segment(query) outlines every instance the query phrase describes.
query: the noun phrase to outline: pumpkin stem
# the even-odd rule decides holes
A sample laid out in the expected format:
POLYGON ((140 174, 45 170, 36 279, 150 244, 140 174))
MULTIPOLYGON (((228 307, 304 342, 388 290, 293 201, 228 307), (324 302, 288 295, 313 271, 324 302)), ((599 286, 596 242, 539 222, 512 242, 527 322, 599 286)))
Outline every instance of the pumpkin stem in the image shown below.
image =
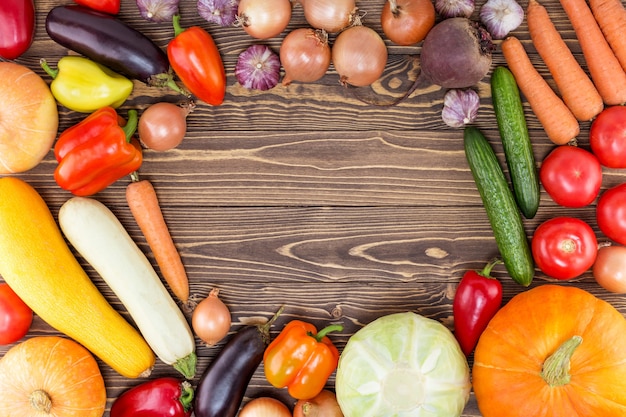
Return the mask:
POLYGON ((576 335, 566 341, 551 355, 545 361, 541 372, 541 376, 549 386, 554 387, 565 385, 569 383, 571 379, 571 375, 569 374, 570 366, 570 361, 575 349, 581 344, 583 340, 581 336, 576 335))
POLYGON ((41 389, 37 389, 30 394, 29 399, 30 404, 38 413, 42 412, 49 415, 52 405, 52 401, 49 395, 45 391, 41 389))

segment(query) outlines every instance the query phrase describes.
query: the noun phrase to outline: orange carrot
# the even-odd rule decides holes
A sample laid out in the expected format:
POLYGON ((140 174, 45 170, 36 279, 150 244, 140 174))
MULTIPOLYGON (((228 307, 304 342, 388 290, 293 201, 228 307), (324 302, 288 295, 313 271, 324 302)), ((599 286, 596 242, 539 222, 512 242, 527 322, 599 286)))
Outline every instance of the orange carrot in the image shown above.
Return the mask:
POLYGON ((619 105, 626 102, 626 74, 604 36, 590 9, 585 0, 559 0, 566 13, 579 41, 591 78, 606 105, 619 105))
POLYGON ((145 237, 149 246, 152 251, 163 277, 176 297, 185 304, 189 301, 189 291, 188 278, 179 253, 173 241, 172 237, 164 219, 154 187, 148 180, 140 180, 133 174, 133 181, 127 186, 126 193, 127 202, 132 214, 145 237))
POLYGON ((545 7, 535 0, 529 0, 527 11, 527 22, 529 31, 533 44, 550 72, 563 101, 579 121, 590 121, 603 110, 604 106, 603 100, 590 78, 580 65, 554 25, 545 7))
POLYGON ((612 50, 616 56, 622 67, 626 72, 626 36, 623 35, 626 33, 626 9, 620 0, 589 0, 589 5, 595 18, 612 50))
POLYGON ((508 66, 513 75, 519 87, 537 118, 543 127, 549 139, 557 145, 563 145, 575 138, 580 133, 580 126, 578 121, 563 101, 550 86, 533 65, 522 43, 515 36, 510 36, 501 42, 501 48, 508 66))

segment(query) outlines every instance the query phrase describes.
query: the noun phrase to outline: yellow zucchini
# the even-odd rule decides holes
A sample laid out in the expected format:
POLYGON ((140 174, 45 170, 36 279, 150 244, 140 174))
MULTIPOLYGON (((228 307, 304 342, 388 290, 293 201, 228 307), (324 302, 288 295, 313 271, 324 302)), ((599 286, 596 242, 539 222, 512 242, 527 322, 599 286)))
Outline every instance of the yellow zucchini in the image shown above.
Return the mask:
POLYGON ((99 291, 79 263, 66 243, 46 203, 33 187, 17 177, 2 177, 0 183, 0 275, 33 311, 51 326, 80 343, 121 375, 132 378, 149 376, 155 362, 155 355, 140 333, 113 308, 99 291))
POLYGON ((167 364, 172 365, 188 379, 193 379, 196 369, 195 339, 188 322, 157 274, 153 266, 111 210, 98 200, 86 197, 73 197, 63 204, 59 212, 59 224, 65 236, 73 246, 102 277, 126 308, 139 330, 158 358, 167 364))

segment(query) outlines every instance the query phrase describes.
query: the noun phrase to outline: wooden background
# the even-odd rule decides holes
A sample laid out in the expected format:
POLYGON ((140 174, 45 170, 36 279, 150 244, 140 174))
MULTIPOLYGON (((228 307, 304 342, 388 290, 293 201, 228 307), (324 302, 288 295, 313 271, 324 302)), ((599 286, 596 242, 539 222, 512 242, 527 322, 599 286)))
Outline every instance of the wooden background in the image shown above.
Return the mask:
MULTIPOLYGON (((385 108, 365 104, 356 97, 376 92, 386 99, 404 94, 419 71, 420 44, 401 48, 388 41, 389 57, 384 76, 370 88, 354 89, 341 86, 332 65, 324 79, 312 84, 295 83, 263 92, 245 90, 236 81, 233 70, 239 53, 253 43, 267 43, 277 51, 286 32, 306 25, 301 7, 295 6, 290 26, 281 36, 265 41, 254 40, 239 27, 222 28, 204 21, 197 13, 195 0, 180 0, 182 26, 200 25, 212 34, 222 54, 228 78, 227 95, 222 106, 212 107, 200 102, 188 119, 188 135, 180 147, 162 154, 147 150, 140 175, 153 182, 162 203, 163 211, 187 269, 192 293, 202 299, 215 286, 233 314, 232 333, 256 317, 270 318, 283 304, 286 310, 273 328, 274 336, 290 319, 305 319, 322 327, 331 322, 343 323, 346 330, 332 337, 340 350, 355 331, 381 315, 410 310, 434 318, 453 330, 451 303, 458 283, 465 270, 479 268, 498 254, 493 235, 463 152, 462 130, 449 128, 440 120, 444 90, 435 86, 419 90, 398 106, 385 108)), ((43 56, 53 65, 68 52, 48 38, 43 25, 49 9, 68 0, 36 0, 37 28, 35 43, 17 62, 28 66, 50 81, 37 65, 43 56)), ((37 168, 20 175, 40 192, 55 215, 70 195, 58 187, 52 177, 56 164, 51 153, 37 168)), ((125 203, 124 190, 129 179, 123 179, 94 197, 111 207, 152 261, 151 254, 125 203)), ((535 218, 524 222, 529 238, 541 222, 558 215, 573 215, 591 223, 600 240, 605 240, 596 226, 594 205, 580 209, 564 209, 554 204, 542 189, 541 206, 535 218)), ((123 0, 119 17, 165 48, 173 33, 172 25, 144 22, 133 0, 123 0)), ((476 125, 486 134, 504 163, 491 102, 489 76, 476 86, 482 101, 476 125)), ((134 93, 122 109, 142 108, 162 100, 176 102, 182 97, 135 82, 134 93)), ((575 35, 557 0, 543 2, 580 63, 584 63, 575 35)), ((588 290, 626 313, 625 297, 604 291, 588 273, 568 283, 588 290)), ((538 164, 553 147, 527 105, 527 120, 538 164)), ((121 392, 143 381, 123 378, 102 363, 109 401, 106 410, 121 392)), ((266 383, 261 365, 249 386, 246 396, 274 395, 292 406, 295 401, 266 383)), ((384 0, 357 0, 365 24, 382 33, 379 20, 384 0)), ((515 31, 543 75, 550 76, 530 43, 525 22, 515 31)), ((524 289, 509 278, 501 265, 494 272, 504 285, 505 301, 524 289)), ((198 339, 199 375, 224 344, 208 349, 198 339)), ((626 180, 623 171, 604 169, 603 190, 626 180)), ((110 302, 123 312, 123 308, 94 271, 79 258, 110 302)), ((85 117, 60 107, 60 131, 85 117)), ((36 317, 28 337, 57 333, 36 317)), ((178 375, 172 368, 158 361, 152 376, 178 375)), ((480 416, 477 405, 472 395, 463 416, 480 416)), ((579 144, 587 147, 589 123, 582 125, 579 144)), ((551 281, 537 270, 533 286, 551 281)), ((505 63, 499 49, 493 55, 493 66, 505 63)), ((477 1, 475 18, 483 1, 477 1)), ((327 386, 332 390, 334 375, 327 386)))

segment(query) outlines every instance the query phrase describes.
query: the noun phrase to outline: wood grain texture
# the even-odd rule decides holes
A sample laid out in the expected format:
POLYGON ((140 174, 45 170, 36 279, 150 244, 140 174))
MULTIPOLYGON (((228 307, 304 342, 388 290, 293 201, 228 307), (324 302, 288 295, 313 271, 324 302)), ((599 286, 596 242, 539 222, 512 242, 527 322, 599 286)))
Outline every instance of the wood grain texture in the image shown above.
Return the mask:
MULTIPOLYGON (((235 82, 234 69, 238 55, 252 43, 266 43, 277 51, 286 32, 306 25, 301 8, 296 6, 288 30, 280 36, 266 41, 253 40, 240 28, 217 28, 198 17, 195 0, 180 0, 182 26, 200 25, 212 34, 222 54, 228 78, 226 101, 216 108, 200 103, 188 119, 188 136, 177 149, 160 153, 146 150, 140 175, 153 182, 162 204, 165 217, 188 272, 192 294, 201 299, 215 286, 233 314, 232 334, 257 317, 269 318, 282 305, 286 309, 272 330, 275 335, 286 322, 296 317, 322 326, 331 322, 342 322, 346 329, 332 337, 340 350, 356 330, 382 315, 409 310, 437 319, 453 331, 452 302, 457 284, 466 269, 478 269, 498 254, 488 220, 465 159, 461 130, 448 128, 441 121, 444 90, 435 86, 420 88, 401 104, 391 107, 369 105, 362 100, 389 101, 404 94, 418 75, 420 44, 403 48, 386 41, 390 55, 383 77, 370 87, 345 88, 333 68, 317 83, 280 86, 265 92, 248 91, 235 82)), ((43 26, 47 12, 64 0, 37 0, 37 38, 28 52, 17 60, 50 80, 37 65, 42 56, 53 64, 69 52, 49 39, 43 26)), ((41 193, 55 216, 70 194, 58 188, 52 176, 56 163, 51 152, 39 166, 21 175, 41 193)), ((95 196, 112 209, 156 267, 149 249, 125 203, 124 190, 129 179, 123 179, 95 196)), ((506 172, 506 168, 490 99, 489 75, 476 86, 482 104, 476 124, 490 140, 506 172)), ((605 240, 595 224, 594 205, 578 210, 557 207, 542 189, 541 206, 535 219, 524 221, 529 238, 539 223, 557 215, 575 215, 591 223, 600 240, 605 240)), ((141 31, 164 48, 173 35, 172 25, 148 23, 141 18, 133 0, 123 0, 120 18, 141 31)), ((121 110, 142 109, 158 101, 179 102, 180 96, 136 82, 134 92, 121 110)), ((578 61, 585 65, 575 35, 557 0, 543 2, 578 61)), ((626 314, 626 297, 605 292, 588 273, 565 284, 579 286, 606 300, 626 314)), ((539 163, 553 147, 528 106, 524 103, 536 159, 539 163)), ((123 391, 143 381, 125 379, 100 362, 107 385, 108 405, 123 391)), ((266 383, 261 365, 246 392, 247 399, 264 394, 279 397, 292 407, 295 401, 266 383)), ((382 33, 378 19, 385 0, 357 0, 365 24, 382 33)), ((525 22, 513 33, 522 40, 539 71, 552 83, 547 70, 532 47, 525 22)), ((100 290, 117 309, 127 315, 120 303, 88 264, 78 257, 100 290)), ((503 282, 506 301, 524 289, 513 282, 501 266, 493 272, 503 282)), ((210 349, 197 340, 200 374, 225 342, 210 349)), ((624 171, 604 169, 603 190, 626 181, 624 171)), ((85 117, 60 107, 60 131, 85 117)), ((28 337, 57 333, 37 317, 28 337)), ((151 376, 177 376, 171 367, 159 362, 151 376)), ((473 395, 462 416, 477 417, 481 415, 473 395)), ((582 124, 579 145, 588 146, 589 123, 582 124)), ((538 271, 533 286, 552 281, 538 271)), ((493 56, 493 66, 505 64, 498 49, 493 56)), ((1 346, 1 355, 12 346, 1 346)), ((327 386, 333 387, 334 375, 327 386)))

